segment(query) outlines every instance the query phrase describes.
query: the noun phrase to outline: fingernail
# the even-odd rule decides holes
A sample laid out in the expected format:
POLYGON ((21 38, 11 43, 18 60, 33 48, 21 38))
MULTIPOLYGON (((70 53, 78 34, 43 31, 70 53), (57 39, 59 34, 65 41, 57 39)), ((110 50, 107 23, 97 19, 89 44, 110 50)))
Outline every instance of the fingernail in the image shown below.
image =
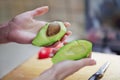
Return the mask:
POLYGON ((44 7, 39 7, 34 10, 41 10, 48 9, 48 6, 42 6, 44 7))
POLYGON ((93 59, 90 60, 90 65, 95 65, 96 63, 97 62, 93 59))
POLYGON ((48 6, 42 6, 44 7, 40 7, 43 8, 48 8, 48 6))
POLYGON ((68 27, 72 25, 68 22, 65 22, 67 28, 68 27))
POLYGON ((50 56, 48 57, 53 57, 55 55, 52 53, 48 55, 50 56))
POLYGON ((73 33, 70 31, 68 31, 68 35, 71 35, 73 33))

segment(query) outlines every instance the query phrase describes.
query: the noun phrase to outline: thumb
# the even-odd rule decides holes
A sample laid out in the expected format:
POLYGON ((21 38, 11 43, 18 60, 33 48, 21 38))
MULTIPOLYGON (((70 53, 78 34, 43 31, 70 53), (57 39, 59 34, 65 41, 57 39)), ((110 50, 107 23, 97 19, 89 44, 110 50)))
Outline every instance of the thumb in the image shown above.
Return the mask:
POLYGON ((68 71, 71 71, 68 73, 72 73, 75 72, 84 67, 88 66, 92 66, 96 64, 96 61, 93 59, 89 58, 85 58, 85 59, 78 60, 76 61, 72 61, 70 64, 73 64, 71 66, 69 65, 69 69, 70 67, 74 68, 68 71))
POLYGON ((96 64, 96 61, 94 59, 88 58, 84 58, 86 59, 83 59, 75 61, 75 64, 80 64, 78 65, 81 69, 82 68, 86 66, 91 66, 96 64))
POLYGON ((91 66, 96 64, 95 60, 94 60, 90 58, 86 58, 84 59, 83 59, 75 61, 71 61, 67 60, 69 61, 64 61, 60 63, 59 63, 55 66, 53 67, 56 72, 56 73, 60 79, 61 80, 62 80, 66 77, 74 73, 80 69, 86 66, 91 66), (55 70, 55 68, 56 68, 56 69, 55 70))
POLYGON ((46 14, 44 13, 48 12, 48 6, 45 6, 32 10, 32 16, 35 17, 36 16, 46 14))

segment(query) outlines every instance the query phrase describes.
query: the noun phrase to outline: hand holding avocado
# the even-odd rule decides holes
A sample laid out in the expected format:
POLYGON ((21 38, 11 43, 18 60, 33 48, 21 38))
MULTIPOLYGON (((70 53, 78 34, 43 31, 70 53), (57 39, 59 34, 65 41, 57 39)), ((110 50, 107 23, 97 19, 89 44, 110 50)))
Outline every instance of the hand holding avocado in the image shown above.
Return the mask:
MULTIPOLYGON (((90 54, 92 50, 92 43, 88 41, 84 40, 77 40, 70 42, 62 47, 57 51, 55 57, 54 55, 52 59, 53 63, 57 63, 65 60, 78 60, 84 58, 88 58, 86 57, 90 56, 90 54)), ((50 22, 52 23, 48 23, 43 27, 42 28, 39 32, 34 40, 32 41, 33 45, 38 46, 48 46, 53 44, 58 41, 60 41, 63 36, 64 36, 67 31, 67 30, 65 26, 62 22, 50 22)))
MULTIPOLYGON (((57 63, 59 64, 55 64, 49 69, 48 69, 45 71, 36 79, 34 80, 62 80, 68 76, 72 74, 78 70, 86 66, 96 65, 94 64, 96 64, 94 60, 89 58, 83 59, 80 58, 89 56, 89 51, 91 51, 91 44, 88 43, 90 42, 85 42, 85 45, 83 40, 82 44, 80 44, 79 43, 79 41, 80 40, 71 42, 66 45, 62 47, 63 46, 59 46, 58 47, 59 43, 64 43, 66 39, 66 37, 70 35, 72 33, 69 31, 67 31, 63 29, 64 28, 69 26, 70 24, 67 22, 65 22, 64 25, 61 30, 61 26, 63 23, 60 22, 60 24, 58 23, 54 25, 58 27, 50 28, 53 26, 53 22, 51 26, 50 24, 49 27, 47 30, 46 36, 45 37, 43 36, 43 39, 47 39, 51 40, 46 43, 40 43, 35 40, 35 42, 33 40, 33 44, 35 43, 35 45, 38 46, 43 46, 48 47, 48 46, 53 48, 53 47, 58 49, 60 50, 54 53, 58 53, 53 57, 52 61, 55 63, 57 63), (74 53, 75 54, 71 56, 65 51, 70 51, 71 55, 72 54, 74 53), (59 34, 59 35, 54 38, 55 34, 59 34), (86 50, 83 53, 82 52, 82 50, 86 50), (81 56, 78 55, 83 54, 86 54, 81 56), (59 55, 61 58, 60 60, 58 57, 59 55), (77 59, 82 59, 80 60, 75 60, 77 59), (62 31, 61 31, 62 29, 64 30, 62 31), (79 54, 79 50, 80 52, 80 54, 79 54), (87 43, 87 48, 86 46, 87 43), (62 60, 66 60, 66 61, 65 61, 62 60), (71 61, 74 60, 76 61, 71 61), (37 43, 36 45, 36 41, 37 43), (67 60, 65 59, 69 59, 67 60), (60 63, 58 63, 59 61, 60 63), (50 38, 47 38, 48 37, 50 38), (53 75, 50 75, 51 74, 53 75)), ((46 7, 42 7, 29 11, 23 13, 18 15, 8 22, 1 25, 0 26, 0 43, 4 43, 13 42, 24 44, 31 44, 33 39, 36 38, 34 37, 38 38, 38 40, 39 42, 39 35, 42 36, 42 35, 39 34, 40 33, 39 30, 42 29, 43 25, 48 24, 50 23, 48 23, 43 21, 39 21, 34 19, 32 19, 36 16, 45 14, 48 10, 48 6, 44 6, 46 7), (37 36, 36 37, 37 32, 38 34, 37 36)), ((48 57, 49 55, 45 55, 45 53, 42 57, 42 58, 46 58, 46 56, 48 57)), ((46 53, 50 53, 51 51, 49 48, 46 53)), ((45 30, 43 27, 42 33, 44 33, 44 30, 45 30)), ((42 34, 44 35, 46 34, 42 34)), ((80 42, 81 43, 81 40, 80 42)))
POLYGON ((65 26, 64 23, 60 22, 51 22, 53 23, 48 23, 43 27, 41 29, 34 40, 32 42, 33 45, 42 47, 43 46, 49 46, 53 44, 58 41, 60 41, 63 36, 64 36, 67 31, 65 26))

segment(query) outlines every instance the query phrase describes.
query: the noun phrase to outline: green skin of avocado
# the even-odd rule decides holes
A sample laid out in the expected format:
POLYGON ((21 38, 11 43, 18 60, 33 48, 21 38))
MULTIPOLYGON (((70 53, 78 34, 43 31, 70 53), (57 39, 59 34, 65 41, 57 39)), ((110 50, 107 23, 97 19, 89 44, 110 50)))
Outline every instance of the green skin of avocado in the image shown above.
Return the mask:
POLYGON ((84 40, 77 40, 73 41, 67 44, 61 48, 60 48, 56 54, 52 59, 52 62, 55 64, 62 61, 67 60, 78 60, 84 58, 88 58, 86 57, 90 56, 92 49, 92 43, 88 41, 84 40))
POLYGON ((52 45, 54 43, 58 41, 63 37, 66 32, 67 31, 65 26, 63 22, 58 22, 60 26, 60 30, 59 33, 58 33, 55 35, 48 37, 46 34, 48 27, 50 23, 48 23, 43 27, 42 28, 39 32, 35 38, 32 42, 33 45, 41 47, 46 46, 52 45))

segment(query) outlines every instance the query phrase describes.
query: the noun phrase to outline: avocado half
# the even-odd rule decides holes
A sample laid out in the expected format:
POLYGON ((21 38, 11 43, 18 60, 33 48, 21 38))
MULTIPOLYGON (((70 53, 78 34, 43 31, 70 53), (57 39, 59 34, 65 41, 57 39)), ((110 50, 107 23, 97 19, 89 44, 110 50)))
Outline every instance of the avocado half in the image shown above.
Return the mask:
POLYGON ((52 62, 55 64, 62 61, 67 60, 77 60, 88 57, 88 55, 89 57, 92 50, 92 43, 88 41, 84 40, 76 40, 71 42, 70 42, 61 48, 60 48, 56 54, 52 59, 52 62))
POLYGON ((56 21, 54 22, 48 23, 44 26, 42 27, 40 31, 39 31, 37 35, 32 42, 33 45, 41 47, 46 46, 52 45, 54 43, 58 41, 63 37, 67 30, 63 22, 56 21))

